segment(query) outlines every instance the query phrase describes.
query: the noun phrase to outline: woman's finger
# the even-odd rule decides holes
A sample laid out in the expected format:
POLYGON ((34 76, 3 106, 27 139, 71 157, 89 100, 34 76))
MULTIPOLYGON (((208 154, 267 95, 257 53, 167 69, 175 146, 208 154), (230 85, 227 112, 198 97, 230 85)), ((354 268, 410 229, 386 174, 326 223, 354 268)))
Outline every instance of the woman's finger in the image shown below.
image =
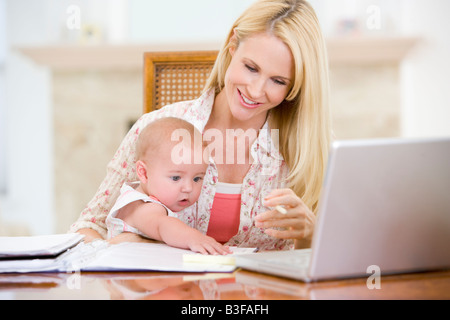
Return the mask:
POLYGON ((265 224, 271 221, 274 221, 289 220, 293 218, 296 218, 296 215, 290 215, 289 212, 286 214, 282 214, 275 210, 271 210, 263 213, 259 214, 255 217, 255 226, 260 228, 264 228, 269 226, 265 224))
POLYGON ((305 233, 301 230, 293 229, 285 230, 271 229, 267 229, 263 231, 269 235, 276 238, 283 239, 294 239, 303 238, 305 233))
POLYGON ((289 218, 285 218, 283 219, 271 219, 263 221, 259 221, 255 222, 255 226, 259 228, 290 228, 290 227, 294 228, 299 229, 303 228, 304 224, 301 219, 289 218))
POLYGON ((294 194, 287 194, 283 193, 285 194, 281 194, 269 198, 265 198, 264 203, 265 206, 274 207, 278 205, 293 207, 297 207, 298 206, 303 205, 303 203, 299 197, 298 197, 294 194))
POLYGON ((279 189, 272 189, 270 192, 270 193, 265 196, 265 199, 268 199, 280 196, 282 195, 295 194, 291 189, 287 188, 283 188, 279 189))
POLYGON ((303 218, 301 211, 300 211, 295 208, 290 208, 285 206, 284 208, 286 212, 287 213, 282 213, 275 209, 266 211, 259 214, 255 217, 256 222, 257 221, 263 221, 275 219, 282 219, 299 218, 303 218))

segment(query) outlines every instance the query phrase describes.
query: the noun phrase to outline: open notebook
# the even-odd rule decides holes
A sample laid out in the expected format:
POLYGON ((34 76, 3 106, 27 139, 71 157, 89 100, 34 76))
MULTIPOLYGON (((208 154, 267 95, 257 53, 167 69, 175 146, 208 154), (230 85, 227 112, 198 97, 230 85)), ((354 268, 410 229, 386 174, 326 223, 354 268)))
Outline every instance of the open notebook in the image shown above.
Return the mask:
MULTIPOLYGON (((233 252, 233 256, 209 256, 205 259, 196 258, 203 255, 186 250, 176 248, 160 243, 124 243, 111 245, 104 241, 95 241, 90 243, 81 242, 76 246, 66 250, 57 256, 34 256, 30 258, 25 256, 7 257, 0 258, 0 273, 58 272, 99 271, 159 271, 182 272, 231 272, 237 269, 232 258, 235 254, 255 252, 255 248, 244 248, 230 247, 233 252)), ((8 239, 0 239, 0 248, 5 247, 1 242, 8 239)), ((27 241, 32 242, 33 237, 29 237, 27 241)))

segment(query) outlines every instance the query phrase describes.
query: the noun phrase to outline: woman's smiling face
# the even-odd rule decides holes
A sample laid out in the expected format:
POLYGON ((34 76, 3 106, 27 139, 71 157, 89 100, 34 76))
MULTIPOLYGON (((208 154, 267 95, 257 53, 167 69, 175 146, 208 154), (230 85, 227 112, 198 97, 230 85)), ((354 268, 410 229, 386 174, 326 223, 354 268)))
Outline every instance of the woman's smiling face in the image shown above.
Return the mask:
POLYGON ((278 38, 268 33, 262 33, 250 37, 239 43, 239 47, 230 49, 232 59, 225 76, 225 92, 230 110, 234 118, 239 121, 262 121, 259 123, 264 123, 269 110, 279 105, 286 97, 290 89, 293 82, 294 68, 294 61, 290 50, 288 46, 278 38))

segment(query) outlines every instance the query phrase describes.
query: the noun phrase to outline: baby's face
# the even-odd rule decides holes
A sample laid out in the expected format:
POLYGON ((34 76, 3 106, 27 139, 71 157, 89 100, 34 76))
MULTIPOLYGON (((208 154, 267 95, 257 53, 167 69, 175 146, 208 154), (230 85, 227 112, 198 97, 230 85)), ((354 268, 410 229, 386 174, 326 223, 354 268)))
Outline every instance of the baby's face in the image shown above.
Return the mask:
MULTIPOLYGON (((191 161, 187 159, 183 162, 173 161, 170 148, 162 148, 167 150, 162 150, 161 154, 148 165, 148 179, 147 190, 149 194, 157 198, 172 211, 177 212, 181 211, 195 203, 198 199, 200 195, 204 177, 206 173, 207 165, 204 161, 191 161)), ((193 153, 194 149, 189 152, 193 153)))

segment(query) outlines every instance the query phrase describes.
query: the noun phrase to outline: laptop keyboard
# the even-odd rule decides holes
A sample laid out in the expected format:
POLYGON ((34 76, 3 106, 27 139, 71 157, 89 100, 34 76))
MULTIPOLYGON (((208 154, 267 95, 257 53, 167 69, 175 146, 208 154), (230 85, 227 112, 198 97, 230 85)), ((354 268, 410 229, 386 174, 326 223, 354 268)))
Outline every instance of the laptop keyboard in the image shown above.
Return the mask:
POLYGON ((268 262, 273 263, 286 265, 293 266, 308 267, 308 266, 310 262, 311 252, 310 250, 303 252, 294 252, 296 253, 288 256, 284 256, 281 260, 280 258, 275 258, 267 259, 268 262))

